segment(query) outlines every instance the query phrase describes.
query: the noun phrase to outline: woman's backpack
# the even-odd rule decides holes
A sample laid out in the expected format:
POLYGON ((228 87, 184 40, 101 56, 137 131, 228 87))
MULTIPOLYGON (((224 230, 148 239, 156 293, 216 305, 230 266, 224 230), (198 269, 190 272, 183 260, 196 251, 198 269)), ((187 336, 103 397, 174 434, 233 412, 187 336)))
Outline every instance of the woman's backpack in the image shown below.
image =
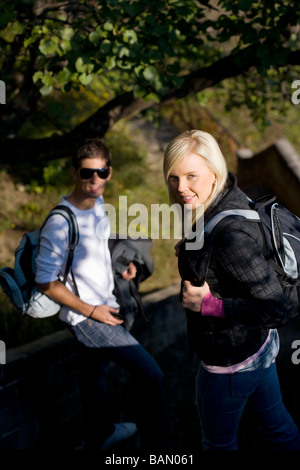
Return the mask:
MULTIPOLYGON (((208 221, 204 228, 204 232, 209 235, 208 240, 210 244, 210 251, 209 260, 212 252, 215 236, 227 225, 237 218, 245 218, 250 221, 259 223, 262 233, 264 241, 264 255, 267 261, 276 272, 278 279, 289 302, 288 303, 289 308, 288 317, 292 318, 300 313, 300 219, 284 206, 277 203, 275 196, 268 196, 255 201, 249 200, 250 206, 249 210, 237 209, 223 211, 217 214, 208 221)), ((208 269, 209 261, 208 260, 206 273, 208 269)))

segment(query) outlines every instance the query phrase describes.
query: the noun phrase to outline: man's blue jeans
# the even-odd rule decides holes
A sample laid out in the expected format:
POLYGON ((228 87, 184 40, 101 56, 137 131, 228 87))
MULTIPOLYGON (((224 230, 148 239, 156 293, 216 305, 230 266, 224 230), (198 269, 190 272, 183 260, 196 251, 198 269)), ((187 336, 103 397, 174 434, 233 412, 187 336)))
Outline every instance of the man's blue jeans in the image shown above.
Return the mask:
POLYGON ((207 371, 201 366, 198 371, 196 390, 198 411, 202 427, 203 445, 204 450, 238 450, 237 436, 239 423, 246 404, 248 402, 265 436, 273 450, 300 450, 300 437, 297 427, 283 404, 275 362, 270 367, 266 368, 259 366, 256 370, 249 372, 240 372, 233 374, 214 374, 207 371))
POLYGON ((133 401, 136 413, 136 421, 144 448, 154 449, 162 445, 163 433, 163 380, 162 373, 156 361, 122 325, 111 326, 91 319, 88 319, 71 328, 80 345, 81 369, 81 389, 86 420, 86 438, 91 447, 96 447, 100 448, 101 444, 113 430, 113 404, 109 395, 106 381, 108 365, 112 361, 126 370, 133 380, 133 401))

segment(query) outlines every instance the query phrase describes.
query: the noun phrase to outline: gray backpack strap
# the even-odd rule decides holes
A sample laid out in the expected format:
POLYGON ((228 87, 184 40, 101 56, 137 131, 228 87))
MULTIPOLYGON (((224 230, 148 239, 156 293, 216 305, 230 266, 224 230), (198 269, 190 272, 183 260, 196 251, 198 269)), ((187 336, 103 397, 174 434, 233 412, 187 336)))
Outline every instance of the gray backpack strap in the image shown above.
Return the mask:
MULTIPOLYGON (((237 217, 242 217, 248 219, 246 220, 255 221, 260 221, 260 217, 257 211, 249 209, 233 209, 231 210, 226 210, 221 212, 217 214, 213 217, 205 224, 204 231, 205 233, 210 234, 217 225, 226 217, 232 216, 237 217)), ((232 221, 232 217, 230 220, 232 221)), ((229 218, 228 221, 229 223, 229 218)))

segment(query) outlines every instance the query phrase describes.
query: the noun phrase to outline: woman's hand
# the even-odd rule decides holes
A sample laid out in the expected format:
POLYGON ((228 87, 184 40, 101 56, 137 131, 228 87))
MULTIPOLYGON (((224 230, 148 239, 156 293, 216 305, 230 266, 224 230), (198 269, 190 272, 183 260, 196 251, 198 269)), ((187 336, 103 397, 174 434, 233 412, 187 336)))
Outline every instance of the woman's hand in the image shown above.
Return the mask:
POLYGON ((205 282, 203 286, 199 287, 192 285, 190 281, 184 281, 183 284, 182 299, 182 303, 183 307, 196 312, 200 312, 202 304, 203 299, 210 291, 209 285, 205 282))

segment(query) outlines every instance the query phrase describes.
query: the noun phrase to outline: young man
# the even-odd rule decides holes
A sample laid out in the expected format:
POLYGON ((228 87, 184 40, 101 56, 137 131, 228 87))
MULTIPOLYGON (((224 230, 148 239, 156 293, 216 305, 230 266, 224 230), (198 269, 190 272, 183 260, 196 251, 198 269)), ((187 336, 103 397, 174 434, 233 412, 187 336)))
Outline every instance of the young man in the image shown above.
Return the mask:
MULTIPOLYGON (((36 282, 40 290, 62 305, 59 318, 67 324, 79 342, 82 363, 81 374, 81 390, 85 414, 86 434, 86 447, 98 450, 106 450, 116 443, 129 437, 137 431, 134 423, 112 423, 106 380, 107 366, 110 360, 120 365, 130 373, 134 381, 136 396, 136 418, 142 444, 145 448, 154 448, 160 444, 162 424, 161 420, 163 409, 162 373, 155 360, 124 327, 122 318, 118 316, 119 306, 113 292, 114 284, 111 259, 108 242, 110 232, 109 221, 104 208, 103 193, 112 173, 110 151, 100 139, 91 139, 78 146, 72 158, 72 175, 76 185, 69 195, 62 198, 61 203, 70 207, 76 216, 79 229, 79 242, 75 250, 72 268, 79 296, 75 294, 73 279, 70 273, 65 286, 61 281, 64 272, 68 250, 68 222, 59 215, 53 215, 42 230, 37 265, 36 282)), ((136 267, 132 261, 122 275, 128 281, 136 276, 136 267)))

